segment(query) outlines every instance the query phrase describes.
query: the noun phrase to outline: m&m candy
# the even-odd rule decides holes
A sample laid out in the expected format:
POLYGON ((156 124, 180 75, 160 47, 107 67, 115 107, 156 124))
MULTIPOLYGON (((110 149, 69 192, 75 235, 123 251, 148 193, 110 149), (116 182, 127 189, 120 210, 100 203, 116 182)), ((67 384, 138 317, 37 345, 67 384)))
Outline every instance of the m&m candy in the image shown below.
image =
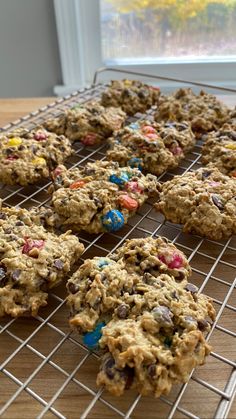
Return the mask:
POLYGON ((86 136, 82 138, 81 142, 86 146, 91 146, 95 144, 97 140, 97 134, 92 132, 91 132, 86 135, 86 136))
POLYGON ((12 147, 14 146, 15 147, 19 146, 22 142, 22 139, 18 137, 13 137, 9 139, 7 146, 12 147))
POLYGON ((138 123, 136 122, 132 123, 131 123, 128 127, 133 130, 138 130, 140 127, 138 123))
POLYGON ((78 180, 76 181, 71 184, 70 184, 69 188, 72 189, 77 189, 81 188, 85 185, 85 181, 81 180, 78 180))
POLYGON ((97 263, 98 268, 103 268, 111 263, 111 260, 107 258, 101 258, 103 257, 99 258, 98 262, 97 263))
POLYGON ((114 174, 110 175, 109 180, 110 182, 114 183, 119 186, 123 186, 125 183, 129 181, 129 176, 126 172, 122 173, 118 176, 114 174))
POLYGON ((128 165, 133 168, 138 168, 141 172, 142 168, 142 160, 140 158, 134 157, 132 158, 128 161, 128 165))
POLYGON ((83 343, 90 349, 96 349, 98 345, 98 341, 99 341, 102 335, 102 329, 105 325, 105 323, 103 322, 99 322, 101 323, 98 323, 95 329, 91 332, 87 332, 83 337, 83 343))
POLYGON ((47 164, 46 160, 42 157, 36 157, 36 158, 32 160, 32 164, 37 166, 40 165, 45 165, 47 164))
POLYGON ((130 195, 124 194, 119 196, 119 202, 121 206, 122 207, 128 209, 130 211, 132 211, 138 208, 138 204, 139 205, 137 201, 129 196, 130 195))
POLYGON ((124 218, 122 213, 118 210, 110 210, 101 218, 102 224, 105 230, 109 232, 116 231, 123 227, 124 223, 124 218))

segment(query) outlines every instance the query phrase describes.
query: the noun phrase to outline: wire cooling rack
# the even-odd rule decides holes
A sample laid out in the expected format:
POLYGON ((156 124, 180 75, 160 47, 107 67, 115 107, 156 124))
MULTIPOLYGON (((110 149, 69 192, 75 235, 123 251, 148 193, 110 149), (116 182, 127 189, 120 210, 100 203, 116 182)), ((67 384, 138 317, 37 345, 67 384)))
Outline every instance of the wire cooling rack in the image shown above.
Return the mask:
MULTIPOLYGON (((127 225, 119 232, 94 236, 83 233, 78 236, 85 246, 83 259, 95 256, 104 256, 113 251, 128 238, 163 235, 168 238, 187 255, 193 270, 191 281, 213 299, 217 314, 216 320, 207 338, 213 349, 205 365, 194 370, 188 383, 174 386, 170 394, 156 399, 149 397, 142 397, 130 389, 123 397, 117 398, 102 389, 97 389, 95 382, 99 366, 99 353, 90 353, 82 343, 79 336, 70 330, 68 324, 68 310, 65 303, 66 292, 64 283, 50 294, 47 307, 40 310, 37 318, 1 319, 0 326, 0 381, 1 385, 0 414, 2 418, 99 418, 106 419, 123 417, 128 418, 167 419, 176 418, 214 418, 219 419, 236 417, 234 398, 236 387, 236 346, 235 342, 236 330, 236 277, 236 264, 235 259, 236 237, 217 242, 182 233, 181 226, 164 221, 163 217, 153 209, 153 203, 150 199, 129 221, 127 225)), ((77 103, 99 98, 106 85, 97 84, 60 99, 2 128, 2 132, 18 127, 32 128, 77 103)), ((24 187, 2 186, 0 193, 5 205, 10 206, 16 205, 27 208, 33 206, 48 205, 49 198, 47 191, 50 182, 45 181, 36 185, 24 187)), ((77 143, 75 147, 75 154, 67 162, 68 167, 84 165, 88 161, 105 158, 106 144, 93 148, 86 148, 77 143)), ((164 182, 175 175, 200 167, 201 141, 195 147, 185 158, 177 169, 165 173, 158 178, 164 182)), ((153 108, 145 114, 135 114, 128 122, 152 116, 153 108)))

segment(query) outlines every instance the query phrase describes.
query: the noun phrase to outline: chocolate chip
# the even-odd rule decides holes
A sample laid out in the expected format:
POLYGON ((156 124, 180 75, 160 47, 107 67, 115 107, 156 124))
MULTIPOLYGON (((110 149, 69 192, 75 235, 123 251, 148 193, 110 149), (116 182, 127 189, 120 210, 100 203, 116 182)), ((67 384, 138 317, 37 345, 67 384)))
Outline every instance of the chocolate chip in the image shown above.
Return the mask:
POLYGON ((129 309, 128 305, 124 304, 120 304, 117 309, 117 316, 122 319, 128 318, 127 317, 129 311, 129 309))
POLYGON ((147 370, 148 374, 151 378, 154 378, 156 375, 156 365, 154 364, 150 364, 152 365, 149 365, 147 370))
POLYGON ((166 337, 164 341, 164 345, 169 348, 171 347, 172 343, 172 338, 170 337, 166 337))
POLYGON ((54 262, 54 265, 58 270, 62 270, 64 266, 64 262, 60 259, 56 259, 54 262))
POLYGON ((177 293, 176 290, 174 290, 171 295, 172 295, 172 298, 178 301, 179 301, 179 298, 177 293))
POLYGON ((229 133, 229 135, 232 140, 236 141, 236 132, 233 132, 233 131, 229 133))
POLYGON ((176 122, 168 122, 166 123, 165 123, 164 127, 169 128, 175 128, 176 126, 176 122))
POLYGON ((75 284, 73 282, 69 282, 67 286, 70 293, 73 294, 74 294, 78 291, 79 287, 75 284))
POLYGON ((2 266, 0 266, 0 286, 1 288, 5 286, 7 282, 6 271, 4 267, 2 266))
POLYGON ((10 234, 12 232, 11 228, 7 228, 5 229, 4 230, 5 235, 6 234, 10 234))
POLYGON ((17 281, 19 279, 21 272, 21 270, 20 269, 16 269, 12 272, 11 276, 13 280, 13 281, 17 281))
POLYGON ((127 97, 131 97, 132 95, 132 93, 129 89, 125 88, 122 93, 122 96, 127 97))
POLYGON ((6 214, 1 212, 0 215, 0 219, 5 220, 6 220, 7 217, 6 214))
POLYGON ((113 379, 115 374, 115 368, 114 370, 115 365, 115 362, 113 358, 111 357, 107 359, 103 365, 103 368, 105 372, 108 377, 108 378, 113 379))
POLYGON ((133 382, 134 376, 134 369, 129 367, 126 367, 123 372, 125 374, 124 377, 126 380, 126 382, 125 389, 129 389, 131 386, 133 382))
POLYGON ((21 221, 18 221, 14 224, 17 226, 21 226, 25 224, 21 221))
POLYGON ((213 194, 211 197, 214 204, 220 211, 224 210, 224 205, 220 199, 217 195, 213 194))
POLYGON ((30 147, 29 147, 33 154, 36 154, 37 150, 38 152, 38 147, 37 146, 33 144, 34 145, 30 145, 30 147))
POLYGON ((84 174, 89 176, 95 174, 96 170, 92 168, 86 167, 84 167, 83 172, 84 174))
POLYGON ((197 293, 198 291, 198 287, 197 287, 193 284, 192 283, 188 283, 185 287, 185 291, 186 290, 192 293, 193 294, 197 293))
POLYGON ((213 172, 209 171, 206 170, 202 172, 202 180, 204 180, 208 178, 211 174, 213 172))
POLYGON ((94 202, 97 207, 99 208, 103 207, 102 201, 98 198, 97 197, 93 197, 94 202))
POLYGON ((186 130, 188 127, 188 125, 183 123, 178 123, 176 126, 177 130, 180 131, 186 130))
POLYGON ((173 326, 172 318, 173 316, 172 312, 165 306, 158 306, 160 307, 155 307, 152 312, 155 320, 162 326, 173 326))
POLYGON ((186 276, 184 272, 182 271, 178 271, 178 276, 176 277, 175 278, 176 281, 183 281, 181 280, 185 279, 186 276))
POLYGON ((198 321, 198 326, 201 331, 204 331, 208 329, 209 327, 209 322, 204 319, 202 319, 198 321))

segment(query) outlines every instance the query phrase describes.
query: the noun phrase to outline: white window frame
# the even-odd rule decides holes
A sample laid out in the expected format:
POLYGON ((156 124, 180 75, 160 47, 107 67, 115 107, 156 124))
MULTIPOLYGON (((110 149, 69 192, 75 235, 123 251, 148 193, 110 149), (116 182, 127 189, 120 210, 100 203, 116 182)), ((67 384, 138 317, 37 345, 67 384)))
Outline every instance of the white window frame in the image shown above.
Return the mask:
MULTIPOLYGON (((63 84, 59 86, 54 86, 54 91, 56 95, 63 96, 86 86, 91 85, 95 71, 99 68, 105 66, 102 61, 101 44, 100 17, 100 9, 99 0, 54 0, 54 5, 57 29, 63 84)), ((127 70, 126 69, 144 73, 209 84, 236 89, 236 59, 225 59, 223 58, 216 61, 212 59, 201 61, 197 60, 162 60, 157 62, 145 63, 129 64, 125 65, 119 62, 111 67, 127 70)), ((161 81, 157 85, 167 90, 185 85, 183 83, 177 84, 173 82, 161 81)), ((104 73, 102 80, 106 81, 112 78, 122 78, 124 75, 104 73)))

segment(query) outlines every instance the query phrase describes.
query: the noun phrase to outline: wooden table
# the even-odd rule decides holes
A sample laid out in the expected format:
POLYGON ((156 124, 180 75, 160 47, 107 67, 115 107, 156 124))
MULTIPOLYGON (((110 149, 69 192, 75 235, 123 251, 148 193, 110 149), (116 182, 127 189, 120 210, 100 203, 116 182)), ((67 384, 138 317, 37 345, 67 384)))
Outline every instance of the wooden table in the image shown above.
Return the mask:
MULTIPOLYGON (((51 358, 49 363, 45 361, 45 368, 31 381, 30 388, 38 394, 45 400, 50 400, 66 379, 60 372, 55 370, 50 362, 54 362, 59 365, 70 374, 84 355, 83 351, 67 340, 65 345, 61 346, 59 351, 51 358)), ((71 381, 62 394, 53 405, 60 412, 69 419, 77 419, 94 397, 71 381)), ((28 99, 0 99, 0 127, 55 100, 55 98, 32 98, 28 99)), ((20 353, 6 366, 7 370, 15 374, 23 383, 35 371, 43 359, 38 359, 37 354, 33 354, 30 348, 24 347, 20 353)), ((27 393, 23 391, 2 417, 6 419, 33 418, 37 416, 42 409, 42 405, 27 393)), ((184 408, 191 410, 195 406, 194 413, 199 412, 200 417, 212 419, 208 413, 210 404, 215 403, 214 398, 210 392, 197 384, 190 394, 184 397, 184 408), (202 390, 209 392, 209 403, 202 404, 202 390)), ((142 400, 132 414, 132 418, 141 419, 145 417, 149 419, 161 419, 169 413, 165 403, 155 401, 150 397, 142 400)), ((197 374, 198 378, 212 383, 217 382, 220 388, 222 382, 228 371, 225 364, 209 359, 206 366, 198 369, 197 374)), ((38 332, 36 336, 29 344, 45 356, 56 346, 61 337, 46 325, 42 333, 38 332)), ((96 391, 94 369, 98 369, 98 363, 92 357, 83 368, 83 376, 75 374, 74 378, 96 391)), ((19 319, 16 326, 9 327, 11 331, 23 341, 33 332, 35 320, 31 319, 27 320, 19 319)), ((226 339, 221 340, 220 333, 218 338, 214 338, 212 344, 216 345, 222 355, 235 361, 236 344, 226 339)), ((4 374, 0 373, 1 401, 6 402, 19 387, 4 374)), ((97 401, 96 409, 92 409, 88 418, 108 419, 121 417, 97 401)), ((117 399, 106 394, 103 398, 125 412, 129 407, 136 393, 132 393, 124 397, 117 399)), ((17 342, 8 335, 4 334, 0 336, 1 342, 0 346, 0 357, 2 348, 6 357, 10 355, 22 341, 17 342)), ((68 314, 64 306, 60 310, 61 316, 50 320, 51 324, 58 327, 68 333, 68 328, 65 324, 65 319, 68 314)), ((235 330, 236 319, 231 314, 224 317, 228 329, 235 330)), ((217 289, 217 284, 213 282, 207 292, 214 294, 215 298, 222 298, 221 291, 217 289)), ((236 404, 234 401, 229 415, 230 419, 236 418, 236 404)), ((209 268, 203 258, 198 264, 203 272, 209 268)), ((224 97, 225 102, 231 105, 236 102, 232 97, 224 97)), ((51 310, 47 307, 39 314, 46 317, 51 310)), ((55 418, 53 412, 48 411, 44 417, 48 419, 55 418)), ((218 249, 212 245, 211 254, 216 257, 218 249)), ((223 268, 221 275, 227 280, 227 267, 223 268)), ((184 418, 183 413, 176 411, 174 418, 184 418)), ((64 299, 66 289, 62 288, 59 294, 64 299)), ((233 261, 236 255, 232 253, 228 256, 233 261)), ((175 389, 171 394, 175 397, 175 389)), ((236 302, 231 299, 231 305, 236 302)), ((0 362, 5 360, 0 358, 0 362)))
POLYGON ((47 97, 43 98, 28 98, 6 99, 0 99, 0 127, 1 127, 33 111, 54 101, 56 97, 47 97))

